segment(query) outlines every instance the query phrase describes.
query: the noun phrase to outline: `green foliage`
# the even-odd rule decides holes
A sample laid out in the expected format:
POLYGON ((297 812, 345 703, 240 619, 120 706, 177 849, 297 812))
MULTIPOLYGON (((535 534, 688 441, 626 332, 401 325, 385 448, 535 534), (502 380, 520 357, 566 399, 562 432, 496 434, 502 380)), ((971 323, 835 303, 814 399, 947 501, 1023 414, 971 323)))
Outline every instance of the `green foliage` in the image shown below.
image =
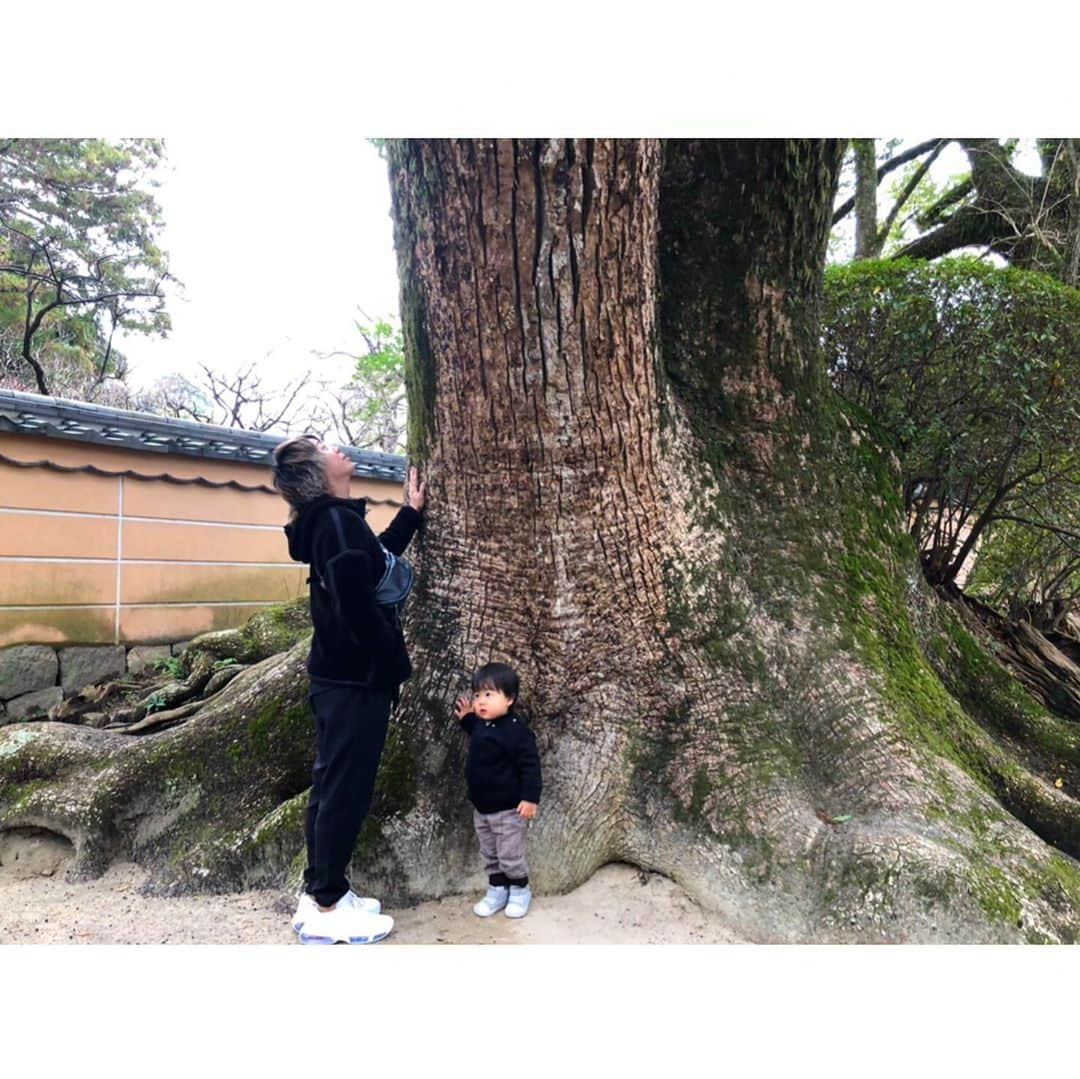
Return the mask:
POLYGON ((1062 489, 1058 498, 1043 506, 1033 506, 1045 528, 1031 528, 1026 519, 998 521, 990 528, 966 590, 982 598, 992 606, 1006 609, 1012 619, 1026 619, 1042 630, 1060 630, 1065 617, 1080 605, 1080 480, 1079 463, 1073 474, 1073 483, 1062 489))
POLYGON ((170 325, 161 289, 167 274, 167 257, 157 244, 162 218, 153 194, 153 173, 164 157, 161 140, 43 139, 0 140, 0 367, 8 382, 47 393, 60 389, 80 396, 110 377, 123 377, 125 361, 111 346, 115 330, 165 334, 170 325))
MULTIPOLYGON (((934 214, 936 209, 948 192, 952 192, 971 180, 969 171, 950 175, 943 183, 938 183, 928 173, 921 178, 903 203, 903 212, 897 215, 890 228, 882 249, 883 258, 893 255, 922 231, 935 222, 934 214)), ((890 199, 894 202, 901 198, 906 186, 920 167, 921 163, 917 158, 901 168, 889 186, 890 199)))
POLYGON ((184 667, 182 658, 178 656, 169 656, 167 657, 162 657, 154 661, 154 667, 159 670, 166 672, 169 676, 175 679, 183 677, 184 673, 184 667))
POLYGON ((347 419, 353 445, 393 453, 404 453, 405 423, 406 416, 404 343, 401 327, 384 319, 378 319, 371 323, 359 321, 355 323, 366 350, 357 356, 353 376, 346 388, 347 419))
POLYGON ((147 700, 147 705, 146 709, 147 713, 151 713, 162 710, 166 706, 166 701, 162 692, 154 692, 147 700))
POLYGON ((1080 292, 1046 275, 1013 269, 997 269, 968 257, 930 263, 914 261, 866 261, 827 270, 823 297, 822 334, 833 380, 844 397, 871 412, 900 458, 909 523, 931 581, 953 581, 983 533, 996 521, 1015 519, 1030 531, 1052 532, 1064 505, 1075 505, 1078 481, 1075 433, 1080 427, 1080 292))

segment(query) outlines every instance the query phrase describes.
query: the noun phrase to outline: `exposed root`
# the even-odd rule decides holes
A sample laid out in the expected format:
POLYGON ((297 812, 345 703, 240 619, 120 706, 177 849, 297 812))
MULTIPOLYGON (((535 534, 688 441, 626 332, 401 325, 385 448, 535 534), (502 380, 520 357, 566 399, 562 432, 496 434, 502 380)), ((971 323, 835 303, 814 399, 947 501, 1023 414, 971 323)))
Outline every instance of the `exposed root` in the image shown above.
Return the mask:
POLYGON ((989 606, 952 588, 943 594, 962 610, 968 625, 979 624, 985 636, 996 642, 995 654, 999 660, 1008 665, 1022 684, 1051 711, 1072 722, 1080 722, 1080 665, 1077 658, 1080 644, 1061 634, 1046 635, 1027 622, 1015 622, 1005 618, 989 606))
POLYGON ((188 703, 177 708, 152 713, 137 721, 128 725, 120 724, 109 724, 103 729, 112 730, 117 730, 122 733, 129 734, 143 733, 153 730, 160 730, 178 723, 194 714, 203 707, 204 701, 200 700, 188 703))

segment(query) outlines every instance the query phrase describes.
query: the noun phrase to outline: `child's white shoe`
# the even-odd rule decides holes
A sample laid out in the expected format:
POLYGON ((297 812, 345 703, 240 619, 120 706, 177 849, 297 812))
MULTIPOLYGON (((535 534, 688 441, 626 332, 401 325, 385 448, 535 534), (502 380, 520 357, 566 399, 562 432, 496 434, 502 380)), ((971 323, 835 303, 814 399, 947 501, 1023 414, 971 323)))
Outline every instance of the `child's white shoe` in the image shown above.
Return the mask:
POLYGON ((523 887, 511 885, 509 889, 509 894, 505 912, 506 916, 510 918, 521 918, 527 914, 532 896, 531 889, 527 884, 523 887))
POLYGON ((490 916, 507 906, 510 889, 506 886, 497 886, 489 885, 485 896, 473 906, 473 912, 480 917, 490 916))

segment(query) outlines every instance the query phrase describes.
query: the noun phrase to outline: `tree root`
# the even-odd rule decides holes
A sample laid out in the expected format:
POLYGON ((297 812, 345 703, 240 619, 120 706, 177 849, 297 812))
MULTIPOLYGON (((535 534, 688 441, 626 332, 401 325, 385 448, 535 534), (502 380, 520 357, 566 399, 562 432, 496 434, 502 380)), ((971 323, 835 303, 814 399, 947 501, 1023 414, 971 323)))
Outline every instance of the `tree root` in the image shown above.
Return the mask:
POLYGON ((204 706, 205 700, 191 701, 179 707, 149 714, 136 722, 126 725, 122 723, 108 725, 103 729, 114 730, 126 734, 133 734, 162 729, 175 724, 191 716, 204 706))
MULTIPOLYGON (((783 660, 746 702, 701 700, 694 710, 663 720, 625 687, 597 686, 606 701, 619 694, 620 713, 642 715, 648 743, 544 715, 536 727, 553 779, 530 835, 531 874, 539 891, 568 891, 608 861, 624 861, 669 875, 706 906, 723 911, 752 938, 767 941, 956 941, 1073 940, 1080 932, 1080 873, 1038 837, 1070 855, 1080 851, 1080 815, 1074 800, 1016 757, 1000 733, 1037 729, 1060 735, 1070 726, 1017 697, 1006 695, 994 728, 986 715, 944 710, 934 753, 898 731, 873 678, 813 635, 804 635, 799 650, 786 640, 783 660), (582 768, 583 753, 599 745, 603 757, 582 768)), ((115 859, 133 859, 150 869, 157 893, 296 883, 302 863, 304 810, 313 750, 302 642, 237 673, 210 700, 185 702, 172 715, 149 713, 123 732, 56 723, 16 724, 0 729, 0 833, 38 828, 66 838, 74 847, 73 875, 94 876, 115 859)), ((372 812, 356 846, 353 870, 390 905, 467 889, 480 875, 460 777, 465 747, 449 713, 450 687, 422 671, 409 686, 388 738, 372 812)), ((946 608, 925 597, 915 614, 926 655, 941 672, 973 681, 975 694, 993 702, 1005 692, 986 672, 995 668, 946 608), (960 669, 953 656, 971 653, 988 665, 960 669)))
MULTIPOLYGON (((287 865, 278 864, 276 848, 248 857, 239 877, 213 873, 203 864, 202 851, 212 852, 223 834, 251 834, 265 817, 309 786, 314 736, 306 698, 305 643, 243 671, 205 705, 183 725, 132 738, 118 732, 50 722, 8 725, 0 733, 0 832, 18 828, 42 828, 68 838, 75 850, 74 876, 96 876, 118 857, 137 861, 154 871, 156 889, 205 887, 242 887, 254 880, 279 879, 287 865)), ((294 835, 294 846, 302 844, 302 835, 294 835)))
POLYGON ((954 587, 940 591, 943 596, 958 607, 967 626, 980 636, 1000 661, 1008 665, 1020 682, 1050 711, 1074 723, 1080 723, 1080 667, 1075 656, 1080 644, 1061 634, 1046 635, 1027 622, 1012 622, 978 599, 966 595, 954 587))

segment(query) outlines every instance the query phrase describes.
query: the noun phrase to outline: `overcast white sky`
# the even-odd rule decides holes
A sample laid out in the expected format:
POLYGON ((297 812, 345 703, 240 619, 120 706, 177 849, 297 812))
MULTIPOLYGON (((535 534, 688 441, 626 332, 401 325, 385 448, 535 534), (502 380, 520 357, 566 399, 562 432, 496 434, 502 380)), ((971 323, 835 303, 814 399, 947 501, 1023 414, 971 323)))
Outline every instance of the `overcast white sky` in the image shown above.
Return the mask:
POLYGON ((162 240, 173 274, 184 283, 184 296, 169 295, 173 329, 166 339, 131 335, 119 343, 130 362, 132 385, 142 387, 171 372, 195 374, 200 361, 228 371, 255 361, 271 376, 284 381, 310 362, 312 350, 357 349, 359 339, 353 325, 360 307, 372 318, 398 314, 398 294, 386 167, 373 146, 361 136, 290 138, 285 145, 279 135, 211 131, 166 137, 168 161, 157 193, 165 224, 162 240))

